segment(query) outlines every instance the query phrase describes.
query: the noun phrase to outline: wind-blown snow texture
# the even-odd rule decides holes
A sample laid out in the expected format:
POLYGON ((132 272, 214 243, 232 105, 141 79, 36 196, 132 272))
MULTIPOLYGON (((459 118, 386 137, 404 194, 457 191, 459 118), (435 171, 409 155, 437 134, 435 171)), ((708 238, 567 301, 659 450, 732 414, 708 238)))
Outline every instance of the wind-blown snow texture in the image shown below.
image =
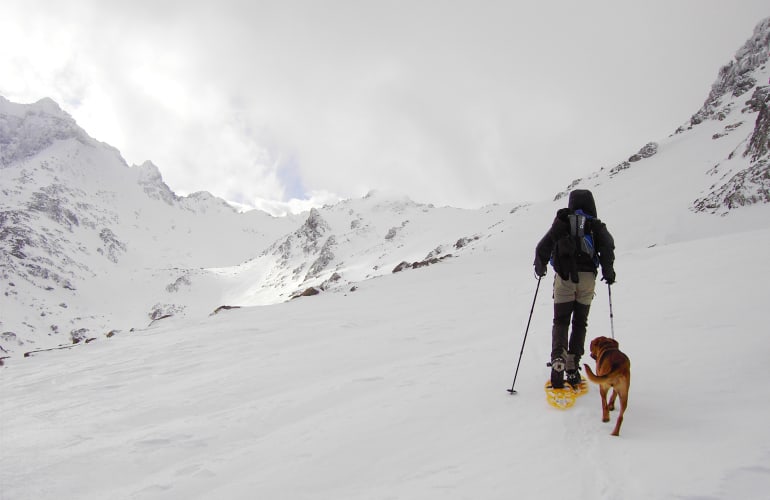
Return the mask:
MULTIPOLYGON (((0 99, 0 253, 0 342, 8 357, 0 374, 0 499, 334 498, 607 498, 757 499, 770 497, 770 393, 763 279, 770 271, 770 219, 768 210, 767 65, 769 21, 764 21, 719 77, 703 109, 673 135, 648 144, 627 160, 572 183, 595 192, 600 215, 616 238, 618 283, 612 287, 616 337, 632 361, 633 382, 621 438, 610 437, 611 425, 603 424, 596 386, 567 413, 548 408, 542 390, 550 347, 550 272, 540 289, 514 395, 508 395, 536 284, 532 274, 533 247, 565 199, 528 205, 498 205, 474 211, 425 206, 376 194, 280 220, 258 213, 238 214, 207 193, 180 198, 168 189, 154 165, 127 167, 116 150, 94 141, 50 100, 26 107, 0 99), (319 295, 288 300, 313 286, 319 295), (73 348, 23 354, 64 343, 73 348)), ((591 313, 588 338, 610 334, 607 288, 600 285, 591 313)))

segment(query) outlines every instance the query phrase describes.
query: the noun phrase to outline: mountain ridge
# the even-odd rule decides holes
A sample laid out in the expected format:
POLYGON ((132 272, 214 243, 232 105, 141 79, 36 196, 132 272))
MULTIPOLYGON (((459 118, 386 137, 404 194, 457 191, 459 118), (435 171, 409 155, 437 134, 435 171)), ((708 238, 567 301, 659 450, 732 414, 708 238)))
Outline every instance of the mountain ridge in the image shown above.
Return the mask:
POLYGON ((51 99, 25 106, 0 99, 0 162, 3 200, 0 206, 0 281, 3 285, 0 348, 11 354, 147 327, 162 318, 204 317, 219 307, 267 305, 287 301, 312 289, 344 294, 352 292, 368 280, 445 258, 486 251, 506 231, 520 232, 527 241, 540 237, 523 219, 548 219, 570 190, 579 187, 594 190, 603 214, 630 213, 616 236, 629 248, 639 248, 703 237, 716 230, 745 231, 758 223, 750 207, 768 204, 768 86, 760 83, 770 78, 767 62, 770 19, 765 19, 729 64, 722 68, 702 108, 670 137, 649 142, 617 166, 603 168, 575 181, 551 201, 537 204, 497 204, 473 211, 427 205, 374 192, 359 200, 347 200, 297 215, 277 218, 258 212, 239 213, 224 201, 204 192, 179 197, 164 183, 160 169, 151 162, 129 167, 116 149, 92 139, 51 99), (665 217, 665 222, 646 235, 629 230, 651 216, 665 217), (638 193, 639 181, 649 175, 661 179, 654 193, 638 193), (642 205, 652 198, 656 202, 643 210, 626 211, 628 203, 642 205))

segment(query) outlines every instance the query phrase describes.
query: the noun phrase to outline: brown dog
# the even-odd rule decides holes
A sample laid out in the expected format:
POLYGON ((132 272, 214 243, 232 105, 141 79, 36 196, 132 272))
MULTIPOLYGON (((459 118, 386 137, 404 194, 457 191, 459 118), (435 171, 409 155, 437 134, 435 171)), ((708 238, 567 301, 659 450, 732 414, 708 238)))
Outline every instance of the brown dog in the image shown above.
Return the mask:
POLYGON ((584 365, 588 378, 593 382, 599 384, 602 403, 602 421, 607 423, 610 419, 610 411, 614 410, 614 401, 619 395, 621 408, 612 435, 618 437, 624 414, 627 407, 630 382, 630 359, 620 351, 618 341, 605 337, 597 337, 590 342, 590 356, 596 360, 596 368, 597 374, 594 374, 588 365, 584 365), (613 393, 608 403, 607 398, 609 388, 613 388, 613 393))

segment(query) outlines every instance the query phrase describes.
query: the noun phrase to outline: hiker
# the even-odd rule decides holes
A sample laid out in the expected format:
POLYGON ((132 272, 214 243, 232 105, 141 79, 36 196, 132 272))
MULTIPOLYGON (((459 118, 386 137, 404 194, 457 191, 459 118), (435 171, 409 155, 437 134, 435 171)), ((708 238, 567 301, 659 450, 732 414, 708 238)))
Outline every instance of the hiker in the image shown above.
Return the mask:
POLYGON ((568 382, 575 390, 582 379, 579 373, 580 359, 583 354, 589 310, 594 294, 598 267, 601 266, 603 280, 609 285, 615 283, 614 258, 614 241, 605 224, 598 219, 594 198, 590 190, 573 190, 569 196, 568 208, 558 210, 551 227, 537 245, 534 264, 536 276, 540 279, 546 275, 549 260, 555 271, 553 296, 554 302, 554 315, 552 332, 551 381, 553 388, 564 388, 564 371, 568 382), (568 336, 570 321, 572 325, 572 333, 568 336))

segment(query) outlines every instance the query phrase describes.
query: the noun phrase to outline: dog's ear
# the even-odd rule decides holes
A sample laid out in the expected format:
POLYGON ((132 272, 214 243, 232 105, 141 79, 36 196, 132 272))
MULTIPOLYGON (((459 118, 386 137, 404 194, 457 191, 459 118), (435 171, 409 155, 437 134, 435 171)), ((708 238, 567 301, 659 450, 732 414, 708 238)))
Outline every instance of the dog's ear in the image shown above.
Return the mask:
POLYGON ((608 345, 614 348, 619 348, 619 342, 614 339, 607 339, 607 343, 610 344, 608 345))
POLYGON ((590 357, 594 359, 597 359, 596 354, 597 345, 601 338, 601 337, 597 338, 596 338, 591 341, 589 347, 590 357))

